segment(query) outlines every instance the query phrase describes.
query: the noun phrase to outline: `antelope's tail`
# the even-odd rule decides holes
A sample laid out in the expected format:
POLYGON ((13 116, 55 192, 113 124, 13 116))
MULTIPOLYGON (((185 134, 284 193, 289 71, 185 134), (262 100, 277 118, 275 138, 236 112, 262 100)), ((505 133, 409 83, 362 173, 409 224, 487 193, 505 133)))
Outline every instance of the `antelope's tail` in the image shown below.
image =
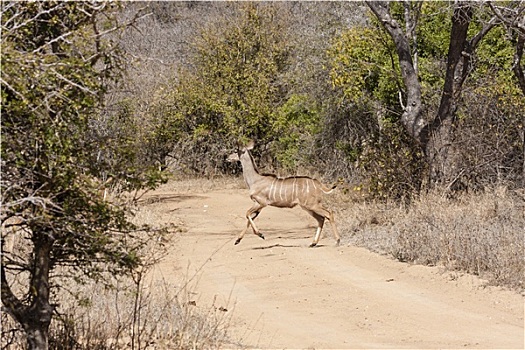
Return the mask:
POLYGON ((329 194, 337 187, 337 183, 332 186, 333 187, 328 187, 324 185, 323 184, 321 188, 322 190, 325 194, 329 194))

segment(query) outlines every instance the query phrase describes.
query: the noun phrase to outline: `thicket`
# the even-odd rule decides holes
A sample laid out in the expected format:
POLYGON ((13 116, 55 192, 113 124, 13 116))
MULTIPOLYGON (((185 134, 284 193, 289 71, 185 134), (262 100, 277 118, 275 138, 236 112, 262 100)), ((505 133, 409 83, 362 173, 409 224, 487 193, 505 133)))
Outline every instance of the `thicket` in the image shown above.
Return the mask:
MULTIPOLYGON (((237 4, 219 3, 202 5, 176 4, 170 7, 172 17, 192 24, 188 37, 184 36, 185 60, 174 66, 165 65, 161 83, 151 87, 149 101, 134 105, 135 111, 149 128, 151 137, 144 144, 159 161, 173 170, 213 176, 218 173, 228 173, 240 170, 225 161, 225 157, 234 149, 237 142, 250 138, 255 139, 258 145, 257 155, 272 170, 290 171, 316 163, 318 157, 315 152, 320 144, 316 138, 322 128, 322 115, 325 108, 322 98, 334 96, 325 72, 327 37, 342 26, 343 19, 358 17, 352 10, 360 8, 352 4, 346 7, 340 4, 320 5, 324 10, 319 11, 318 7, 299 3, 251 3, 237 4), (206 17, 204 21, 194 24, 195 17, 206 17), (316 17, 310 15, 321 13, 316 17)), ((162 22, 162 30, 168 32, 170 24, 158 20, 157 12, 166 11, 164 5, 161 10, 155 6, 152 10, 154 14, 141 29, 146 31, 162 22)), ((142 40, 135 34, 124 39, 131 43, 142 40)), ((160 60, 166 61, 169 56, 158 56, 160 60)), ((173 27, 182 26, 174 20, 173 27)), ((159 34, 147 33, 155 37, 159 34)), ((144 65, 143 61, 136 64, 144 65)))
MULTIPOLYGON (((184 42, 184 61, 164 72, 161 83, 152 89, 146 109, 135 105, 134 110, 150 128, 144 146, 155 161, 176 170, 210 176, 236 171, 224 158, 239 140, 254 139, 257 144, 256 156, 264 166, 279 173, 290 173, 299 170, 331 179, 342 178, 374 198, 407 198, 437 184, 450 190, 479 190, 487 186, 504 183, 513 188, 523 186, 523 124, 524 98, 514 73, 517 33, 501 22, 494 26, 494 13, 485 5, 476 6, 469 32, 472 37, 490 23, 491 27, 476 47, 468 66, 468 79, 464 82, 451 129, 452 139, 446 145, 449 156, 442 166, 450 168, 440 172, 421 143, 409 134, 401 121, 406 91, 401 74, 395 45, 378 20, 361 4, 317 4, 314 10, 304 4, 247 3, 241 4, 188 5, 184 4, 152 8, 155 17, 149 19, 150 23, 162 23, 163 31, 192 12, 207 13, 207 21, 192 26, 192 38, 184 42), (173 23, 160 18, 161 9, 165 17, 172 13, 173 23), (314 20, 306 15, 313 11, 322 14, 314 20), (446 173, 441 182, 434 179, 436 173, 446 173)), ((391 14, 403 26, 413 25, 414 58, 424 101, 423 119, 429 121, 435 118, 443 95, 453 7, 446 3, 411 4, 410 11, 401 3, 390 5, 391 14), (407 18, 418 15, 417 21, 409 24, 407 18)))
POLYGON ((282 23, 277 16, 276 10, 271 7, 259 7, 248 3, 244 11, 230 19, 230 23, 214 27, 202 32, 195 43, 196 56, 194 63, 194 69, 181 72, 177 84, 161 97, 166 103, 160 103, 155 112, 163 116, 162 132, 168 132, 177 140, 174 149, 177 156, 183 159, 182 163, 192 171, 204 173, 209 173, 224 166, 224 157, 229 146, 243 138, 256 138, 263 146, 276 136, 276 125, 279 121, 278 115, 275 111, 286 94, 286 88, 279 79, 281 74, 287 65, 289 51, 285 44, 285 36, 282 23))
MULTIPOLYGON (((422 184, 430 182, 429 168, 434 160, 428 158, 429 152, 400 127, 403 113, 403 97, 407 92, 401 75, 395 45, 373 17, 369 26, 351 28, 336 39, 330 50, 333 65, 330 73, 334 86, 341 88, 345 97, 359 109, 365 109, 374 127, 370 133, 362 133, 361 138, 347 144, 350 153, 363 159, 362 165, 370 177, 370 188, 377 195, 385 197, 400 196, 404 193, 417 193, 422 184)), ((510 68, 513 63, 513 43, 505 39, 505 28, 497 27, 488 32, 482 40, 468 69, 472 71, 463 88, 464 92, 458 104, 450 143, 446 146, 452 148, 451 156, 454 160, 440 166, 450 165, 452 174, 442 185, 455 189, 479 189, 486 185, 504 182, 512 186, 521 186, 523 179, 523 96, 510 68)), ((425 101, 424 120, 432 120, 438 109, 443 92, 452 10, 446 3, 425 3, 421 6, 416 29, 417 47, 413 59, 420 80, 422 101, 425 101)), ((392 15, 402 24, 407 24, 404 17, 407 13, 401 4, 391 5, 392 15)), ((473 36, 485 23, 480 9, 478 20, 470 27, 473 36)))

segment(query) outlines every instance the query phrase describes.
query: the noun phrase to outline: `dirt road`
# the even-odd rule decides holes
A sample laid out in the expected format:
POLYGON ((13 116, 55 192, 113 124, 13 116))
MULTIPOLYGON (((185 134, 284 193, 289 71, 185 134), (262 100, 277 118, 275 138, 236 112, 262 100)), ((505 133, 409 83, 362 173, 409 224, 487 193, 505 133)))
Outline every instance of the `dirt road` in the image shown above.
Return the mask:
POLYGON ((214 305, 228 310, 232 316, 231 335, 247 347, 274 348, 524 348, 524 301, 521 295, 496 288, 483 288, 475 277, 444 273, 438 268, 412 266, 351 246, 336 247, 328 225, 318 248, 307 248, 315 231, 315 220, 299 209, 264 208, 257 221, 267 240, 263 240, 249 232, 238 246, 234 246, 235 237, 245 225, 244 213, 252 205, 246 190, 238 189, 215 190, 204 193, 185 192, 181 194, 171 190, 169 184, 152 194, 158 200, 147 207, 166 220, 182 219, 188 229, 177 240, 170 254, 159 268, 163 276, 176 282, 183 275, 197 277, 194 300, 200 305, 214 305))

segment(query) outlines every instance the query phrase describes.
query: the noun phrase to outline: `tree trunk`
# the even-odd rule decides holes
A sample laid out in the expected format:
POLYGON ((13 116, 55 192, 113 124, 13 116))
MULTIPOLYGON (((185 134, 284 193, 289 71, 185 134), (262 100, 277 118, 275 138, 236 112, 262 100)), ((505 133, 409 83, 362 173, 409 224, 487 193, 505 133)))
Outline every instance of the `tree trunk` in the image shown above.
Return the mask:
POLYGON ((426 144, 427 140, 426 134, 423 133, 426 123, 423 117, 423 113, 421 93, 421 86, 413 60, 409 40, 398 22, 389 15, 388 2, 372 1, 368 1, 367 4, 381 22, 385 29, 391 36, 395 44, 400 66, 402 78, 406 88, 406 102, 403 113, 401 117, 401 122, 411 137, 412 137, 422 145, 426 144))
POLYGON ((48 331, 49 325, 46 327, 41 324, 34 323, 33 327, 25 328, 27 339, 27 345, 29 350, 48 350, 48 331))
POLYGON ((515 54, 514 53, 513 71, 516 77, 519 87, 525 96, 525 74, 522 65, 522 59, 524 50, 525 42, 525 28, 524 31, 518 33, 515 54))
POLYGON ((35 234, 33 242, 34 246, 34 260, 33 275, 30 286, 34 294, 32 302, 26 312, 26 318, 22 323, 27 335, 28 348, 32 350, 48 350, 48 335, 53 311, 49 299, 50 295, 49 280, 49 276, 51 264, 51 257, 52 241, 51 234, 43 230, 39 234, 35 234))
POLYGON ((7 280, 5 267, 3 261, 1 271, 1 280, 2 302, 4 308, 23 328, 26 334, 27 342, 27 346, 29 350, 48 350, 48 342, 49 328, 52 318, 53 310, 49 300, 50 295, 49 280, 49 276, 51 265, 51 252, 53 240, 47 232, 41 229, 38 233, 33 230, 34 234, 33 243, 33 259, 31 263, 30 271, 31 279, 28 294, 27 302, 19 300, 13 293, 7 280))
POLYGON ((467 31, 472 18, 472 10, 469 4, 460 4, 455 7, 452 21, 445 79, 442 95, 437 115, 433 121, 427 127, 429 136, 425 145, 425 150, 430 164, 430 180, 434 183, 444 184, 449 187, 453 186, 460 172, 457 166, 457 160, 453 144, 454 125, 456 120, 457 103, 460 97, 462 85, 468 74, 469 67, 472 50, 467 40, 467 31))

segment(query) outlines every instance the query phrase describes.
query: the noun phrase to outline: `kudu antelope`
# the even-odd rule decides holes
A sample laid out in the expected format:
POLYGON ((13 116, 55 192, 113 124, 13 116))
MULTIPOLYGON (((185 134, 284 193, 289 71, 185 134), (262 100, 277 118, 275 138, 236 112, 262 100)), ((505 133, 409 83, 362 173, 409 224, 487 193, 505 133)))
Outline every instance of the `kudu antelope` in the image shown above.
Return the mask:
POLYGON ((304 176, 298 176, 283 178, 279 178, 274 175, 262 175, 258 171, 253 158, 249 151, 255 146, 252 140, 247 146, 239 147, 238 152, 229 156, 227 160, 234 161, 240 161, 242 166, 244 179, 249 189, 250 196, 255 204, 246 212, 247 223, 246 227, 240 234, 234 244, 238 245, 251 225, 254 233, 264 240, 264 236, 255 225, 254 220, 265 206, 273 206, 283 208, 292 208, 298 205, 316 219, 318 223, 315 235, 310 247, 314 247, 318 244, 325 219, 329 220, 332 226, 332 230, 338 246, 340 241, 340 237, 337 230, 332 212, 324 207, 321 202, 323 193, 329 194, 336 186, 328 188, 315 179, 304 176))

